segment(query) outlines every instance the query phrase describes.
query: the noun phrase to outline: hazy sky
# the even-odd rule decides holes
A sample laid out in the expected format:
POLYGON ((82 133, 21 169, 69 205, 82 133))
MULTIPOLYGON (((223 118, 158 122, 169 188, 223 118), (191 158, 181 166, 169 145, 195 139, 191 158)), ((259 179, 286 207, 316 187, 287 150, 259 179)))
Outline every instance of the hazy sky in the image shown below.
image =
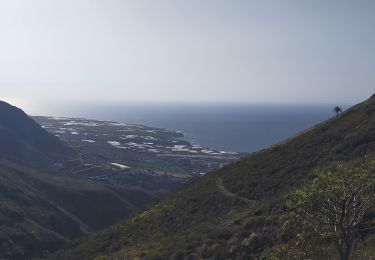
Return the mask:
POLYGON ((217 101, 240 102, 358 102, 375 92, 375 1, 285 0, 268 1, 236 0, 85 0, 0 0, 0 97, 18 103, 63 99, 119 101, 217 101))

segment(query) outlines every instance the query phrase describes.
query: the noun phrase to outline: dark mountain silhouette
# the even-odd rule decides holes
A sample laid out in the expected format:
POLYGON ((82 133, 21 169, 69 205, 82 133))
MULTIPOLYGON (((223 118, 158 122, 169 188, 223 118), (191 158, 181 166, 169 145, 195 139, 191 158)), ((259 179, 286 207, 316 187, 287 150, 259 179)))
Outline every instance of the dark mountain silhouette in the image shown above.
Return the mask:
POLYGON ((155 196, 137 187, 115 186, 96 183, 67 172, 55 172, 52 167, 56 163, 72 163, 79 164, 77 153, 71 148, 65 145, 57 138, 47 132, 21 110, 4 102, 0 102, 0 259, 31 259, 35 257, 43 257, 49 252, 59 249, 68 241, 90 232, 105 228, 130 214, 155 199, 155 196))
POLYGON ((30 165, 49 166, 53 165, 55 163, 61 163, 65 161, 78 160, 77 154, 74 150, 65 145, 56 137, 50 134, 46 131, 23 111, 5 102, 0 101, 0 156, 1 156, 7 159, 30 165))

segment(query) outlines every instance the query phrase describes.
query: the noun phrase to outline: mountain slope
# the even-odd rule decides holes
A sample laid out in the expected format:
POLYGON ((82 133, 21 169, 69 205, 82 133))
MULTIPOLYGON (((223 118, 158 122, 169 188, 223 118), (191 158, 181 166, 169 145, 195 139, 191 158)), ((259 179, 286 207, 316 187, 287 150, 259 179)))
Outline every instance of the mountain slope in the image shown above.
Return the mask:
POLYGON ((255 153, 240 161, 198 179, 193 180, 183 188, 147 210, 104 231, 90 236, 75 243, 55 256, 60 259, 89 259, 101 256, 113 257, 173 258, 180 259, 186 257, 199 258, 234 258, 241 259, 245 257, 258 256, 265 250, 277 242, 275 238, 280 226, 280 216, 283 206, 283 196, 293 188, 300 186, 311 178, 310 172, 317 167, 326 167, 336 161, 347 161, 371 154, 375 151, 375 95, 368 100, 350 109, 338 118, 333 118, 296 136, 262 151, 255 153))
POLYGON ((108 185, 93 182, 69 172, 57 172, 52 170, 54 163, 71 163, 80 164, 77 154, 72 148, 66 146, 55 137, 47 132, 21 110, 6 103, 0 101, 0 259, 30 259, 34 257, 40 257, 51 251, 61 248, 63 244, 86 233, 105 228, 143 207, 151 201, 155 200, 155 195, 135 187, 108 185))
POLYGON ((0 259, 24 259, 43 255, 46 252, 56 250, 69 240, 79 237, 86 233, 104 228, 127 216, 136 209, 143 206, 149 201, 154 200, 153 196, 139 190, 125 189, 119 189, 81 179, 54 175, 32 170, 4 160, 0 160, 0 259))
POLYGON ((46 166, 47 164, 51 165, 54 163, 73 160, 77 160, 77 153, 72 149, 66 146, 56 137, 50 134, 46 131, 38 124, 21 110, 5 102, 0 101, 0 156, 19 162, 30 165, 40 166, 41 165, 46 166))

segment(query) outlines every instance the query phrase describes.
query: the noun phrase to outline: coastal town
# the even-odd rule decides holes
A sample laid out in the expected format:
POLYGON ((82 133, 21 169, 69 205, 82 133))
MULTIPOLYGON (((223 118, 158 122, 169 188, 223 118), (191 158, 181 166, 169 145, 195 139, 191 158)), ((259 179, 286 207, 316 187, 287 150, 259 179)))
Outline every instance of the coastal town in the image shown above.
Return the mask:
POLYGON ((117 182, 121 179, 134 175, 145 175, 172 179, 178 182, 185 181, 191 177, 203 175, 210 171, 219 169, 239 159, 242 155, 236 152, 220 151, 192 143, 184 139, 183 133, 160 128, 156 128, 140 125, 121 123, 109 121, 103 121, 73 118, 49 117, 33 117, 45 129, 72 147, 79 151, 82 162, 80 168, 74 169, 74 173, 86 176, 91 179, 107 182, 117 182))

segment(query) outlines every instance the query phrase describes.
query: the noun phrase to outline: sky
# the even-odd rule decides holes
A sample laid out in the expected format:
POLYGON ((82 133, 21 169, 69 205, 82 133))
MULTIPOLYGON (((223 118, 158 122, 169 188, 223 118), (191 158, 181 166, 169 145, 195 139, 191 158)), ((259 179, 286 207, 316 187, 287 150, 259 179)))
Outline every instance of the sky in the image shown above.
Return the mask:
POLYGON ((99 101, 112 102, 235 102, 264 103, 354 103, 365 99, 375 92, 375 1, 317 0, 312 1, 302 0, 74 0, 0 0, 0 98, 19 105, 27 105, 66 100, 94 102, 99 101))

